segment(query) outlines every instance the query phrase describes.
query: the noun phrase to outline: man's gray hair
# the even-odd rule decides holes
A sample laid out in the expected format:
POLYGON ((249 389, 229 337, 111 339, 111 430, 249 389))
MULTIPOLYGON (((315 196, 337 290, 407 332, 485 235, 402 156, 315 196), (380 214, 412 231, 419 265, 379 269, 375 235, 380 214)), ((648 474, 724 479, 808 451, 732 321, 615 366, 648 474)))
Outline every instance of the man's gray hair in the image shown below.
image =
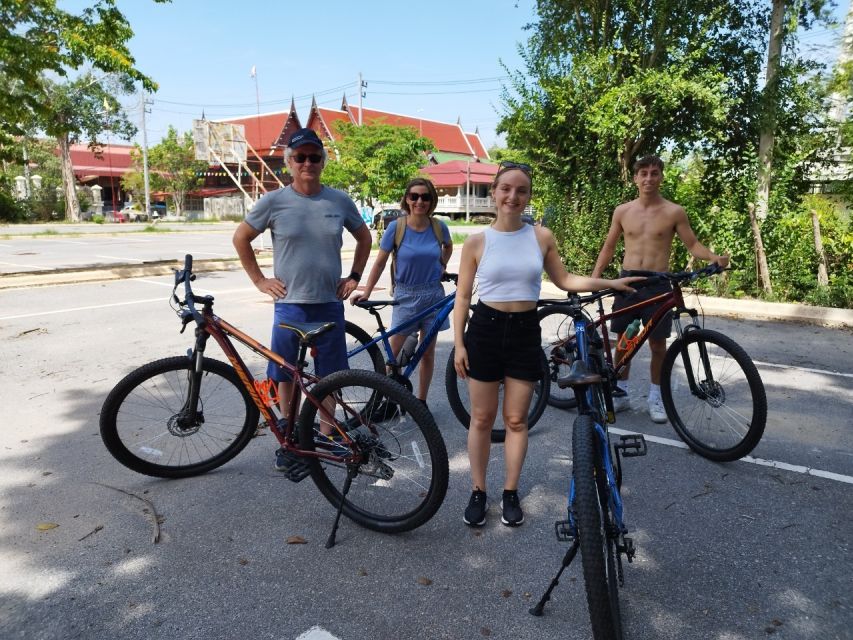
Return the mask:
MULTIPOLYGON (((284 157, 286 165, 287 164, 294 152, 300 152, 298 148, 297 149, 293 149, 289 147, 286 147, 284 157)), ((322 161, 324 165, 328 158, 327 150, 323 147, 322 149, 321 147, 322 161)))

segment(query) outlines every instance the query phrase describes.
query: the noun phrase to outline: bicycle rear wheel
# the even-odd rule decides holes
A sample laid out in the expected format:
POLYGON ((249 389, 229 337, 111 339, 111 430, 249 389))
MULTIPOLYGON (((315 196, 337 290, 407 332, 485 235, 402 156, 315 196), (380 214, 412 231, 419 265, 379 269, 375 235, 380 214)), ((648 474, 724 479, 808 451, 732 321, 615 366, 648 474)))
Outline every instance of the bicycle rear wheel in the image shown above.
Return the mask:
POLYGON ((203 358, 198 405, 191 411, 187 410, 190 377, 193 373, 193 361, 184 355, 159 360, 142 366, 122 379, 107 396, 100 414, 100 434, 108 450, 121 463, 136 472, 156 477, 179 478, 202 474, 229 461, 245 447, 256 431, 260 413, 232 366, 213 359, 203 358))
MULTIPOLYGON (((454 414, 458 420, 467 430, 470 426, 470 414, 468 408, 470 404, 467 381, 458 377, 454 364, 455 348, 452 348, 447 362, 445 376, 445 387, 449 403, 454 414)), ((534 384, 534 391, 528 415, 528 431, 533 428, 546 409, 550 392, 549 369, 548 363, 543 352, 541 362, 542 371, 541 378, 534 384)), ((501 422, 499 406, 498 417, 491 433, 491 441, 497 443, 505 441, 506 431, 501 422)), ((502 384, 499 402, 502 402, 502 384)))
POLYGON ((560 389, 556 382, 559 378, 567 375, 575 358, 574 333, 574 324, 568 305, 549 305, 538 309, 538 316, 540 324, 542 339, 542 347, 546 355, 549 367, 550 393, 548 399, 548 405, 563 409, 572 408, 578 406, 572 388, 560 389))
POLYGON ((601 443, 597 435, 592 417, 587 415, 579 415, 574 422, 572 446, 573 455, 572 472, 574 481, 575 495, 573 506, 574 519, 577 527, 588 607, 595 640, 618 640, 622 638, 621 618, 618 595, 619 583, 617 569, 615 527, 609 507, 607 479, 602 464, 601 443))
MULTIPOLYGON (((343 504, 343 513, 362 526, 379 532, 393 533, 411 530, 423 524, 435 514, 444 499, 448 484, 449 468, 445 444, 430 412, 409 392, 388 377, 370 371, 348 370, 331 374, 312 387, 311 394, 320 402, 329 397, 335 398, 335 420, 354 441, 362 457, 355 467, 356 474, 343 504), (396 411, 386 411, 392 405, 396 411)), ((314 481, 320 491, 336 508, 339 504, 348 469, 346 464, 306 457, 314 481)), ((311 402, 304 402, 299 418, 300 448, 315 451, 319 411, 311 402)), ((348 448, 339 455, 348 455, 352 451, 348 448)))
POLYGON ((757 368, 743 349, 727 336, 711 330, 698 329, 688 331, 681 339, 675 340, 666 352, 661 371, 661 395, 666 412, 674 428, 683 441, 698 454, 715 461, 732 461, 749 454, 761 439, 765 428, 767 407, 765 390, 757 368))

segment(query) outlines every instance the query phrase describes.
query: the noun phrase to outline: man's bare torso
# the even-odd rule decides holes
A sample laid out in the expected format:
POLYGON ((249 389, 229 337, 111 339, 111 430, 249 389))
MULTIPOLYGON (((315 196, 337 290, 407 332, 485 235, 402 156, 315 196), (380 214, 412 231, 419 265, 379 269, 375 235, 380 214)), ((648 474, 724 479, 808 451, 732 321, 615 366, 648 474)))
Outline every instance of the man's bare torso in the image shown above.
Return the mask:
POLYGON ((616 214, 619 218, 624 240, 624 254, 622 269, 629 270, 668 271, 672 243, 679 220, 685 216, 683 208, 678 205, 663 198, 658 198, 654 203, 645 203, 639 198, 617 207, 616 214))

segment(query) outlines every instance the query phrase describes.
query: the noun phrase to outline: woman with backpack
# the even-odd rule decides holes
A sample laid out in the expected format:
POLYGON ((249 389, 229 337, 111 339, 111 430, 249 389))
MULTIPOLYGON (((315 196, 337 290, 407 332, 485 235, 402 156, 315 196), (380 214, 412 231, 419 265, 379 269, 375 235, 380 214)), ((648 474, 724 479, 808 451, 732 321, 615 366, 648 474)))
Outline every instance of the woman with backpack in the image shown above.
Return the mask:
MULTIPOLYGON (((416 178, 408 182, 400 206, 404 213, 390 224, 382 236, 379 251, 362 292, 350 297, 351 304, 368 299, 385 268, 389 256, 392 256, 392 269, 393 297, 398 304, 393 307, 392 326, 398 326, 446 296, 440 279, 452 254, 453 246, 448 226, 433 217, 437 202, 437 192, 432 182, 424 178, 416 178)), ((419 368, 417 397, 425 404, 434 369, 436 341, 433 341, 422 357, 419 368)), ((407 337, 404 332, 390 337, 390 344, 396 359, 407 337)), ((432 313, 410 330, 420 332, 419 340, 423 339, 434 318, 432 313)), ((449 319, 440 329, 449 329, 449 319)))

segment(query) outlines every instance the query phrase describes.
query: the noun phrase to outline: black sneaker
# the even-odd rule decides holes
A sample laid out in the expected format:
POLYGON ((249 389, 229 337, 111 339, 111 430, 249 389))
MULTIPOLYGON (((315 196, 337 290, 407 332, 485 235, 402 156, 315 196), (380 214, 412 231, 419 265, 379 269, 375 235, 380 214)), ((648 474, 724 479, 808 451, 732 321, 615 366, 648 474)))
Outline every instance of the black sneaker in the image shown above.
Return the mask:
POLYGON ((487 497, 486 493, 476 488, 472 493, 467 507, 464 513, 463 520, 468 526, 482 526, 486 523, 487 497))
POLYGON ((517 526, 522 524, 524 520, 523 512, 520 506, 520 502, 517 491, 513 490, 504 490, 501 503, 502 513, 502 523, 507 526, 517 526))

